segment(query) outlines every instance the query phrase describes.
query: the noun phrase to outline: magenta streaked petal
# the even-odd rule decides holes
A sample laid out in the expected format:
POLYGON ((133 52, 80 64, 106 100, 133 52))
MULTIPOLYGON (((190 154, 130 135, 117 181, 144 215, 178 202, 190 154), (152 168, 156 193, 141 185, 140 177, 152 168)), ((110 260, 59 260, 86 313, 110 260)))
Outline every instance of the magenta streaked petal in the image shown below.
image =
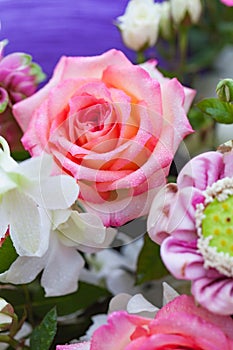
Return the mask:
POLYGON ((24 53, 13 53, 4 57, 0 63, 0 67, 6 69, 10 71, 19 69, 23 69, 31 63, 31 56, 24 53))
POLYGON ((233 295, 233 278, 227 278, 219 274, 217 276, 211 277, 206 277, 200 278, 192 282, 192 293, 197 301, 203 306, 210 310, 212 312, 216 314, 222 315, 226 315, 233 314, 233 305, 232 301, 233 295))
POLYGON ((169 237, 164 240, 161 246, 161 256, 164 263, 168 269, 176 278, 183 279, 191 280, 202 277, 206 274, 205 270, 203 267, 203 259, 201 255, 197 252, 196 241, 190 242, 181 241, 176 239, 172 237, 169 237))
POLYGON ((207 152, 196 157, 191 160, 182 170, 179 175, 177 180, 177 184, 180 189, 186 187, 194 187, 201 190, 205 190, 209 186, 224 176, 224 168, 223 157, 221 153, 217 152, 207 152))

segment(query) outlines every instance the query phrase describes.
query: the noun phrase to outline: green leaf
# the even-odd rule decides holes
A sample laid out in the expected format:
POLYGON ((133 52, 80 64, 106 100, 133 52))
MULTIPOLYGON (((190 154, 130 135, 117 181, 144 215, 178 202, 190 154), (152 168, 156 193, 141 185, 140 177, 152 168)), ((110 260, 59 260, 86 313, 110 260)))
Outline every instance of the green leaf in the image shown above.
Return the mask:
POLYGON ((197 107, 204 113, 210 116, 216 121, 220 123, 228 124, 232 124, 233 122, 233 105, 230 103, 221 101, 216 98, 209 98, 203 100, 198 103, 197 102, 197 107))
POLYGON ((53 308, 53 309, 49 311, 40 324, 40 325, 35 328, 32 333, 30 337, 30 348, 34 350, 48 350, 55 336, 57 329, 57 315, 56 308, 53 308))
POLYGON ((54 306, 58 307, 57 308, 57 312, 59 316, 63 316, 78 311, 76 310, 84 309, 96 302, 100 299, 104 297, 109 297, 110 293, 103 288, 93 285, 82 282, 79 282, 79 287, 77 292, 63 296, 59 297, 45 297, 44 292, 42 288, 38 288, 35 293, 32 294, 32 307, 34 311, 37 316, 42 316, 50 309, 54 306))
POLYGON ((104 288, 82 282, 79 282, 79 286, 78 290, 74 293, 63 296, 57 297, 45 297, 43 288, 39 285, 39 279, 34 280, 36 281, 24 286, 15 286, 12 288, 8 288, 0 289, 0 296, 5 299, 14 306, 16 313, 21 317, 24 311, 25 305, 27 302, 25 293, 25 289, 28 289, 30 300, 30 307, 33 311, 34 318, 42 319, 47 312, 56 305, 58 316, 62 316, 73 313, 81 309, 85 309, 100 300, 102 300, 111 296, 111 294, 104 288))
POLYGON ((0 273, 2 273, 9 269, 9 268, 14 261, 15 261, 18 256, 16 252, 12 242, 10 238, 10 236, 7 236, 2 245, 0 248, 0 273))
POLYGON ((136 283, 140 284, 154 280, 159 279, 169 274, 169 273, 165 267, 160 257, 160 247, 150 239, 150 238, 147 233, 144 238, 144 245, 141 251, 138 259, 136 283))
POLYGON ((194 107, 191 108, 188 113, 188 118, 191 125, 194 130, 200 130, 205 129, 209 127, 214 123, 213 119, 206 115, 198 108, 194 106, 194 107))

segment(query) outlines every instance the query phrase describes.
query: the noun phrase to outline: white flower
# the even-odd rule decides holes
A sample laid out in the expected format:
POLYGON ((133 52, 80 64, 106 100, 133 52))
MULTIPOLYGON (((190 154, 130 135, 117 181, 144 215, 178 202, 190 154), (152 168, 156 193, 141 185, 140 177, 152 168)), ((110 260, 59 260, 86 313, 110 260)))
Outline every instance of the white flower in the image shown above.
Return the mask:
POLYGON ((18 255, 17 259, 12 263, 8 270, 0 274, 0 281, 4 283, 23 284, 33 281, 42 270, 41 284, 44 288, 47 296, 56 296, 70 293, 76 291, 79 275, 84 265, 84 261, 77 249, 89 253, 108 246, 114 237, 111 232, 107 235, 101 219, 95 215, 87 213, 80 213, 76 210, 70 209, 78 197, 79 188, 75 179, 67 175, 51 176, 52 160, 47 154, 37 158, 32 158, 19 164, 11 158, 8 143, 0 136, 0 143, 2 147, 0 151, 0 230, 0 240, 5 237, 7 230, 18 255))
POLYGON ((136 51, 140 50, 146 46, 152 47, 156 43, 158 35, 160 15, 160 6, 152 0, 130 0, 126 8, 125 14, 117 18, 119 22, 118 25, 121 31, 123 40, 126 46, 136 51))
POLYGON ((80 273, 84 265, 84 260, 81 255, 76 249, 89 252, 106 246, 112 238, 106 235, 106 228, 104 227, 100 218, 92 214, 84 213, 80 213, 70 210, 53 210, 51 217, 51 221, 53 225, 50 232, 50 237, 48 249, 43 256, 37 257, 19 256, 13 263, 8 270, 0 275, 0 281, 5 283, 22 284, 28 283, 34 280, 39 273, 43 270, 41 281, 41 285, 45 290, 46 296, 58 296, 68 294, 76 291, 78 287, 78 281, 80 273))
MULTIPOLYGON (((143 244, 143 240, 140 239, 123 246, 119 252, 113 249, 107 249, 99 252, 94 255, 86 254, 86 258, 89 264, 89 270, 83 270, 80 279, 90 283, 99 284, 104 281, 108 290, 114 295, 123 292, 131 292, 136 293, 139 291, 139 287, 135 286, 135 278, 134 274, 136 269, 137 258, 143 244)), ((119 233, 118 237, 121 235, 123 239, 128 239, 128 237, 124 237, 124 234, 119 233)))
POLYGON ((198 21, 201 14, 202 8, 201 1, 199 0, 170 0, 171 2, 171 6, 172 16, 176 24, 178 24, 184 19, 186 14, 188 14, 192 22, 192 23, 196 23, 198 21))
POLYGON ((8 329, 11 325, 13 320, 14 309, 13 308, 7 301, 2 298, 0 298, 0 331, 8 329))
POLYGON ((77 198, 79 190, 78 186, 73 178, 67 175, 51 176, 52 164, 52 160, 50 156, 46 155, 24 161, 19 164, 11 158, 8 143, 0 136, 0 144, 4 150, 0 149, 0 215, 1 219, 0 226, 0 239, 5 237, 8 227, 11 239, 18 255, 23 256, 42 256, 48 248, 51 219, 49 213, 50 210, 64 209, 72 205, 77 198))

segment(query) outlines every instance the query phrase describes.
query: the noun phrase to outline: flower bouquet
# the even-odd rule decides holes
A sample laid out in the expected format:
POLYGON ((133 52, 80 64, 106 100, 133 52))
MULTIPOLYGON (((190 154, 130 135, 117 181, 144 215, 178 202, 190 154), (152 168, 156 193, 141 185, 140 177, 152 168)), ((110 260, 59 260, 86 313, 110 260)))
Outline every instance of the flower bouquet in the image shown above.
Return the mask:
POLYGON ((229 42, 232 1, 179 1, 173 0, 157 3, 151 0, 130 0, 124 15, 118 17, 116 21, 126 45, 137 52, 138 63, 133 63, 121 51, 111 49, 97 56, 83 57, 61 57, 47 83, 39 86, 46 78, 40 66, 33 62, 31 56, 23 53, 4 54, 5 40, 0 43, 0 219, 0 349, 39 350, 190 349, 196 350, 233 349, 233 144, 231 140, 218 145, 214 139, 210 148, 202 151, 203 144, 195 144, 195 157, 189 149, 191 137, 199 131, 209 133, 212 127, 215 132, 221 124, 233 124, 233 80, 227 77, 216 84, 216 96, 195 99, 194 78, 210 69, 217 52, 229 42), (213 27, 215 35, 223 34, 223 40, 210 50, 207 61, 202 50, 210 34, 212 22, 218 8, 222 15, 213 27), (205 41, 196 41, 201 32, 205 41))

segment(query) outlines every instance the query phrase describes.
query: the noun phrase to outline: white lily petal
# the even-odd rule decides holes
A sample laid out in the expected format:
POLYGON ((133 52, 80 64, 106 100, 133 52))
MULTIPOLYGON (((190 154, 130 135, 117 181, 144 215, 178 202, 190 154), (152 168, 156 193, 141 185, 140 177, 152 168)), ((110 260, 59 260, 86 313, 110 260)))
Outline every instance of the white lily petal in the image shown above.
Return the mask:
POLYGON ((0 281, 4 283, 23 284, 29 283, 35 279, 37 275, 41 272, 45 264, 46 259, 45 255, 43 258, 33 257, 18 257, 12 264, 8 270, 1 274, 0 275, 0 281))
POLYGON ((15 171, 16 172, 32 180, 36 179, 40 180, 45 178, 51 175, 53 162, 52 157, 49 155, 44 153, 43 156, 30 158, 20 163, 18 167, 15 171))
POLYGON ((144 298, 142 294, 139 293, 139 294, 134 295, 129 301, 127 307, 127 311, 130 313, 137 314, 143 312, 148 312, 154 315, 159 309, 152 304, 144 298))
POLYGON ((73 248, 63 246, 54 232, 53 234, 49 250, 49 257, 43 273, 42 275, 41 284, 44 288, 47 296, 58 296, 63 295, 77 291, 77 284, 80 273, 84 265, 84 261, 80 254, 73 248))
POLYGON ((79 187, 74 178, 68 175, 59 175, 57 176, 52 176, 41 180, 37 185, 37 182, 28 186, 26 190, 29 195, 32 196, 41 207, 53 210, 65 209, 70 207, 74 203, 78 196, 79 192, 79 187))
POLYGON ((109 306, 108 313, 111 313, 115 311, 126 310, 129 300, 133 297, 129 294, 125 293, 120 293, 111 299, 109 306))
POLYGON ((3 200, 3 204, 8 215, 10 227, 10 234, 15 248, 18 254, 22 256, 42 256, 46 249, 46 245, 44 248, 44 243, 42 240, 47 239, 49 232, 42 227, 41 218, 36 202, 29 197, 16 189, 11 191, 10 191, 4 196, 3 200))
POLYGON ((73 211, 69 209, 65 210, 65 209, 63 210, 56 210, 52 212, 52 219, 51 217, 52 222, 53 230, 57 229, 58 226, 66 222, 69 218, 72 212, 73 211))
POLYGON ((163 305, 165 305, 171 301, 178 296, 179 296, 179 293, 175 290, 168 284, 165 282, 163 282, 163 305))
POLYGON ((4 150, 4 153, 0 148, 0 169, 1 167, 4 171, 8 172, 18 168, 19 166, 17 162, 11 157, 9 152, 4 150))
POLYGON ((100 247, 105 240, 106 232, 106 228, 104 227, 100 218, 93 214, 85 213, 79 213, 76 211, 72 211, 71 215, 69 219, 66 223, 59 226, 59 231, 66 237, 77 244, 80 244, 85 246, 96 247, 100 247))
POLYGON ((0 219, 1 217, 0 224, 0 239, 4 238, 7 230, 8 228, 9 221, 7 215, 7 214, 3 205, 2 204, 1 202, 0 204, 0 219))
POLYGON ((1 178, 0 185, 0 195, 2 195, 9 191, 10 190, 16 188, 17 186, 14 181, 12 181, 10 177, 4 172, 0 169, 0 180, 1 178))

